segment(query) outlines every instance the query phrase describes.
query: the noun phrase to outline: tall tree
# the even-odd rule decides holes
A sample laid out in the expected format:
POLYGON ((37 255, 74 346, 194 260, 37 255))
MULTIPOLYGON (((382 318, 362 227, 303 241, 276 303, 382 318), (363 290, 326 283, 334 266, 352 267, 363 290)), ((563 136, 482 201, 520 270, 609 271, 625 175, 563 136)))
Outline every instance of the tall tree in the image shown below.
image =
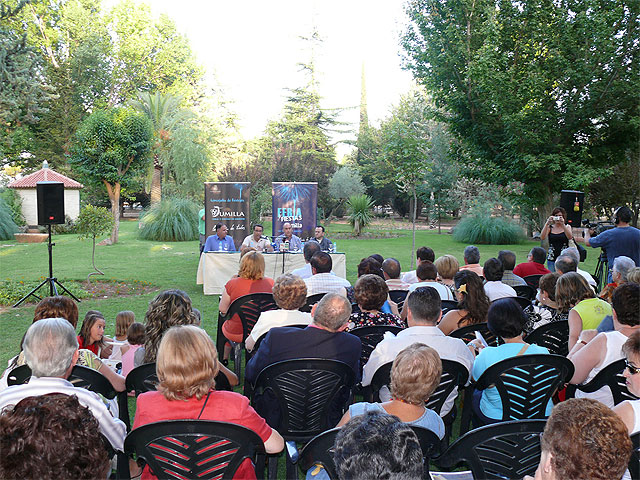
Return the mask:
POLYGON ((119 203, 122 184, 145 168, 148 153, 152 145, 153 135, 151 124, 147 117, 140 113, 127 108, 114 108, 95 112, 85 119, 76 133, 71 160, 87 181, 94 184, 101 183, 106 187, 109 196, 114 224, 110 240, 112 244, 117 243, 120 213, 119 203))
POLYGON ((467 162, 474 165, 478 177, 504 185, 514 179, 525 183, 525 197, 535 200, 540 218, 546 218, 553 201, 552 193, 566 187, 582 187, 601 174, 602 170, 638 153, 640 69, 640 44, 637 40, 640 11, 635 0, 569 0, 561 2, 549 0, 410 0, 406 7, 410 22, 402 42, 406 55, 406 65, 416 79, 432 92, 437 105, 448 112, 442 117, 467 148, 467 162))

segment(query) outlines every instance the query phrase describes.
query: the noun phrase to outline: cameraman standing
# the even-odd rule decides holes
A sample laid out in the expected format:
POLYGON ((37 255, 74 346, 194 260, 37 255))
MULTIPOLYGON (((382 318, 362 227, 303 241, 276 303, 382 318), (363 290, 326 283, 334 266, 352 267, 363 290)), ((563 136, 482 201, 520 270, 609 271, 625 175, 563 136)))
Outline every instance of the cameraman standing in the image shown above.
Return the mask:
MULTIPOLYGON (((619 256, 626 256, 630 258, 635 262, 636 266, 640 265, 640 230, 629 225, 632 219, 632 211, 626 205, 618 208, 614 214, 613 222, 617 227, 605 231, 592 238, 591 236, 593 232, 591 229, 585 229, 584 236, 584 241, 586 245, 596 248, 604 248, 606 252, 609 268, 612 268, 615 258, 619 256)), ((609 281, 611 281, 611 270, 609 271, 609 281)))

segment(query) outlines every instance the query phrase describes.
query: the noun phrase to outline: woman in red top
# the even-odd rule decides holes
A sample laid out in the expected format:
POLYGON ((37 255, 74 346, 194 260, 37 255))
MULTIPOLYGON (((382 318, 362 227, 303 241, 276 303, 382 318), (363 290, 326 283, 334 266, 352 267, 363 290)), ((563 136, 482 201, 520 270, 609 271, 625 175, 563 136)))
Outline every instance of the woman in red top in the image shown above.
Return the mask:
MULTIPOLYGON (((272 293, 274 282, 271 278, 264 277, 265 267, 264 257, 261 253, 253 251, 246 254, 241 259, 239 272, 237 277, 233 278, 226 283, 219 305, 219 311, 221 315, 225 315, 233 301, 242 296, 257 293, 272 293)), ((241 319, 236 314, 222 325, 222 329, 224 336, 231 341, 238 343, 243 341, 243 331, 241 319)), ((228 358, 230 351, 230 346, 225 345, 224 359, 228 358)))
MULTIPOLYGON (((138 397, 133 429, 149 423, 167 420, 197 419, 227 422, 245 426, 258 434, 263 441, 267 453, 276 453, 282 451, 284 444, 283 438, 264 421, 249 404, 249 399, 237 393, 215 390, 215 379, 220 367, 216 350, 213 342, 205 331, 193 325, 171 327, 163 336, 157 354, 156 368, 159 384, 156 391, 146 392, 138 397)), ((234 478, 255 479, 255 473, 250 460, 246 459, 235 473, 234 478)), ((142 475, 143 480, 156 478, 146 466, 142 475)))
POLYGON ((104 317, 99 311, 91 310, 85 315, 85 317, 80 330, 80 333, 77 337, 79 349, 86 349, 91 351, 102 358, 108 358, 111 352, 107 354, 105 350, 106 344, 104 340, 104 332, 106 324, 104 317))

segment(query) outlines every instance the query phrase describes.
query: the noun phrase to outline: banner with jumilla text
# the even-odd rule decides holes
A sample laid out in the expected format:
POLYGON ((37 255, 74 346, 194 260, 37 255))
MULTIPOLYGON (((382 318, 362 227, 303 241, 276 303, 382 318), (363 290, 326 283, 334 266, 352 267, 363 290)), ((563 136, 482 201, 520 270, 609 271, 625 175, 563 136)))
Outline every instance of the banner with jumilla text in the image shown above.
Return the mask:
POLYGON ((216 234, 215 225, 219 223, 226 224, 229 233, 232 237, 238 251, 244 238, 248 235, 250 224, 250 182, 205 182, 205 221, 206 237, 216 234))

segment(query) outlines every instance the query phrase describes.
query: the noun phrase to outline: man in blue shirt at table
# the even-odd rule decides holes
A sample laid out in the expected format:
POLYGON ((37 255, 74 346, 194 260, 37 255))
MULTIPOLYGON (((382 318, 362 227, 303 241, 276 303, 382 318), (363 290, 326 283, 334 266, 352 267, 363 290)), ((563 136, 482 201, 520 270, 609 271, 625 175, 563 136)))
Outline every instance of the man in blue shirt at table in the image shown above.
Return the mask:
POLYGON ((220 251, 231 252, 236 252, 235 244, 231 236, 227 236, 228 229, 226 225, 219 222, 216 226, 216 234, 208 237, 205 243, 204 252, 216 252, 220 251))

